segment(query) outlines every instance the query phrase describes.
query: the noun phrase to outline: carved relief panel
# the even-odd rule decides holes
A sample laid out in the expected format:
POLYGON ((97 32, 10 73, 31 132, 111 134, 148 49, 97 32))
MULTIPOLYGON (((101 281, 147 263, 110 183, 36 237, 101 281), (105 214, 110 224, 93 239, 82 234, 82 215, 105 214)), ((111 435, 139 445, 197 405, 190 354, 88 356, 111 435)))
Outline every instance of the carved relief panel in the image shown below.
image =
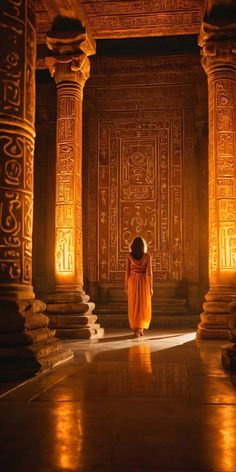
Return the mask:
POLYGON ((111 122, 100 120, 99 125, 99 142, 99 176, 98 180, 99 196, 98 216, 99 238, 99 280, 123 280, 125 257, 134 236, 139 235, 143 236, 153 257, 153 268, 160 280, 173 279, 181 280, 182 274, 182 194, 182 165, 183 155, 182 132, 182 118, 180 112, 178 120, 161 118, 157 121, 147 122, 139 122, 121 119, 111 122))
POLYGON ((112 1, 96 0, 96 2, 89 0, 81 0, 81 6, 87 20, 93 35, 96 38, 147 36, 159 35, 190 34, 198 33, 200 27, 203 4, 203 0, 186 0, 164 1, 166 0, 150 1, 150 0, 130 2, 120 0, 112 1))
MULTIPOLYGON (((154 280, 159 282, 198 281, 198 229, 197 162, 195 154, 194 130, 196 91, 191 81, 198 83, 202 87, 198 79, 203 73, 196 61, 180 57, 168 58, 152 58, 152 73, 146 70, 147 63, 145 59, 121 60, 111 60, 107 67, 107 77, 112 74, 112 79, 104 79, 101 75, 104 64, 98 61, 95 70, 95 78, 85 95, 85 132, 84 141, 90 141, 84 150, 86 181, 83 188, 86 195, 86 216, 89 226, 86 233, 90 243, 85 242, 86 275, 91 282, 108 283, 123 283, 126 255, 133 237, 140 234, 147 241, 148 249, 152 256, 154 275, 154 280), (116 67, 122 70, 122 74, 115 73, 116 67)), ((198 112, 200 120, 207 119, 207 108, 203 103, 199 103, 198 112)))

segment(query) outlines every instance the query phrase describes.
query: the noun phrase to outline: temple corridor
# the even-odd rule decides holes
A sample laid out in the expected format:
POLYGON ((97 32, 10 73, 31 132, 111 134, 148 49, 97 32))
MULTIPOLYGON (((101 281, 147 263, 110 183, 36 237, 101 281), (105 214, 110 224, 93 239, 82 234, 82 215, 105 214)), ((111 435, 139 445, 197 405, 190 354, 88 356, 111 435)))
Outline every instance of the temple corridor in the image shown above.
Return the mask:
MULTIPOLYGON (((236 0, 5 0, 0 2, 0 436, 0 472, 236 472, 236 118, 236 0), (130 268, 131 280, 135 272, 146 276, 145 296, 150 328, 142 338, 133 338, 128 328, 128 303, 131 291, 125 276, 132 243, 136 237, 145 241, 149 262, 145 267, 130 268)), ((139 331, 144 327, 139 304, 133 329, 139 331)), ((140 291, 136 288, 131 298, 136 302, 140 291)))
POLYGON ((185 329, 149 330, 142 339, 133 339, 128 330, 107 330, 103 338, 95 340, 63 341, 64 345, 74 351, 74 358, 63 364, 17 386, 13 384, 0 384, 0 432, 1 436, 0 457, 0 471, 54 472, 67 471, 96 472, 124 472, 161 471, 170 472, 187 471, 236 472, 236 445, 236 376, 228 373, 222 368, 220 359, 222 340, 196 341, 194 329, 185 329))

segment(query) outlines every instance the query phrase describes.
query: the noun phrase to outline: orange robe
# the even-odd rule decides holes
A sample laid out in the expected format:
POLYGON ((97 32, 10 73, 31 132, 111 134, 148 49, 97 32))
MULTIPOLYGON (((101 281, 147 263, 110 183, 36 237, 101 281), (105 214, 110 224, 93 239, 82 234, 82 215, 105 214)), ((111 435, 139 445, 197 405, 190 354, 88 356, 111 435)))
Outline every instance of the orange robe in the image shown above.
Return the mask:
POLYGON ((130 253, 126 259, 126 263, 125 284, 128 296, 128 318, 131 329, 142 328, 148 329, 151 319, 151 303, 152 281, 152 276, 151 257, 146 252, 140 260, 134 260, 130 253))

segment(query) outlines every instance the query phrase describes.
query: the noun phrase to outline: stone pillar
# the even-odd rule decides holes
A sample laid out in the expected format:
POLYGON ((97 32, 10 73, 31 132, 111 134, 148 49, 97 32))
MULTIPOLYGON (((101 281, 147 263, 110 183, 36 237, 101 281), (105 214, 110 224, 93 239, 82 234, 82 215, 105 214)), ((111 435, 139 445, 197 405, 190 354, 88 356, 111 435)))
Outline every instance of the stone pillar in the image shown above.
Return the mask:
POLYGON ((47 35, 47 43, 54 55, 46 58, 46 62, 57 86, 57 144, 56 177, 55 228, 55 274, 56 288, 55 293, 47 297, 47 312, 50 319, 50 326, 56 328, 58 337, 73 338, 98 338, 104 335, 104 330, 96 323, 97 317, 91 313, 95 307, 94 303, 89 301, 89 296, 83 291, 83 245, 82 222, 82 115, 83 87, 89 76, 90 66, 88 55, 94 54, 95 50, 92 43, 88 38, 83 28, 79 31, 65 32, 53 31, 47 35))
MULTIPOLYGON (((208 78, 209 134, 209 263, 209 290, 205 297, 204 311, 201 315, 201 322, 198 327, 197 336, 203 339, 229 339, 230 304, 234 297, 236 290, 236 142, 235 138, 236 128, 236 31, 224 24, 224 15, 220 16, 221 26, 217 27, 217 16, 220 12, 218 8, 212 10, 213 18, 211 23, 211 10, 209 6, 200 36, 200 44, 202 48, 202 63, 208 78)), ((230 20, 230 15, 226 16, 230 20)))
POLYGON ((1 378, 14 378, 27 376, 52 366, 72 356, 71 352, 63 351, 61 343, 54 337, 55 331, 48 329, 48 319, 42 312, 45 308, 44 302, 35 299, 32 283, 32 245, 33 179, 34 142, 35 134, 34 126, 35 104, 35 69, 36 47, 34 2, 26 0, 7 0, 0 3, 0 22, 1 26, 0 57, 0 149, 1 158, 0 177, 1 208, 0 217, 0 362, 1 378))

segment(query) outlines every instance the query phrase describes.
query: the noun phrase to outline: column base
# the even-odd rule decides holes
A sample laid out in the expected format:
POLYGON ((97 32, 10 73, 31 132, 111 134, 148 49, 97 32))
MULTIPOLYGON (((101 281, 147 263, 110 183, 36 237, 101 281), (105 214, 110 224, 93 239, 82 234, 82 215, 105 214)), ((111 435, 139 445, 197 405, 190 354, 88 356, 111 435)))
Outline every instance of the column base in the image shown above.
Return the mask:
POLYGON ((197 339, 215 339, 230 340, 230 303, 232 300, 232 295, 218 292, 209 292, 206 296, 206 301, 203 305, 204 311, 200 316, 200 322, 197 329, 197 339))
POLYGON ((199 339, 212 339, 212 340, 216 339, 229 340, 230 336, 230 329, 229 325, 230 319, 230 314, 213 314, 201 313, 200 318, 201 322, 198 324, 196 337, 199 339))
POLYGON ((84 291, 76 292, 57 292, 46 297, 46 313, 50 321, 50 328, 56 329, 56 333, 59 338, 70 339, 98 339, 104 336, 104 329, 97 322, 97 316, 93 315, 92 312, 96 306, 93 302, 89 302, 89 296, 84 291))
POLYGON ((42 312, 46 307, 44 303, 40 300, 32 299, 34 300, 11 301, 7 300, 0 300, 0 367, 2 380, 13 380, 25 378, 40 373, 61 363, 73 357, 72 351, 64 349, 61 342, 55 338, 55 331, 48 328, 49 319, 42 312))

